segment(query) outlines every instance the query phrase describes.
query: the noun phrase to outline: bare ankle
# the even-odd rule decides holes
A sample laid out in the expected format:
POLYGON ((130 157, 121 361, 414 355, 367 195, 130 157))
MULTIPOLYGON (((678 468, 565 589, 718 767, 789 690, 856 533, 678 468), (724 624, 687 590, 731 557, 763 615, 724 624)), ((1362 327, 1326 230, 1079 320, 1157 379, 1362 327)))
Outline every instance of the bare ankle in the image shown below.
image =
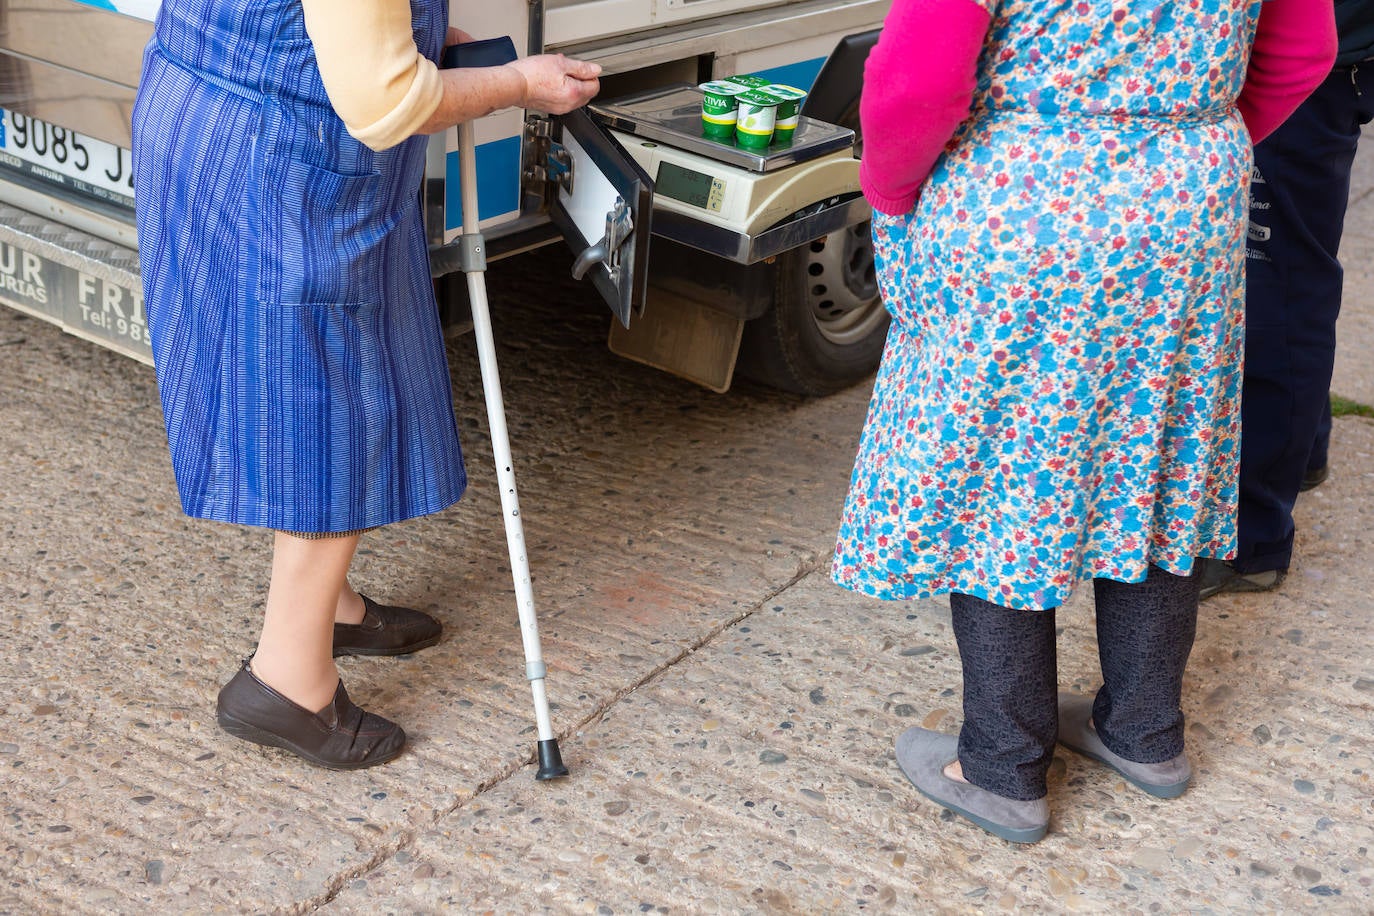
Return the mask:
POLYGON ((345 587, 341 593, 336 607, 335 622, 340 624, 355 625, 361 623, 365 617, 366 609, 362 597, 349 587, 345 587))

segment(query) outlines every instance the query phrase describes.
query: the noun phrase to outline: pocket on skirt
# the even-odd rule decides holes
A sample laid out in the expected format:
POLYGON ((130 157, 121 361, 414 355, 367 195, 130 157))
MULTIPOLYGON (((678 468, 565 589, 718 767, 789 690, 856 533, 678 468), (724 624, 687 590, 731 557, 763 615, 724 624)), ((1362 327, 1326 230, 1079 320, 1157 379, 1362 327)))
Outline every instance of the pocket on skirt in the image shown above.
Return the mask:
POLYGON ((261 300, 272 303, 359 305, 378 301, 385 260, 385 245, 400 216, 387 207, 381 173, 345 174, 289 158, 272 164, 269 168, 259 214, 261 255, 259 289, 261 300))

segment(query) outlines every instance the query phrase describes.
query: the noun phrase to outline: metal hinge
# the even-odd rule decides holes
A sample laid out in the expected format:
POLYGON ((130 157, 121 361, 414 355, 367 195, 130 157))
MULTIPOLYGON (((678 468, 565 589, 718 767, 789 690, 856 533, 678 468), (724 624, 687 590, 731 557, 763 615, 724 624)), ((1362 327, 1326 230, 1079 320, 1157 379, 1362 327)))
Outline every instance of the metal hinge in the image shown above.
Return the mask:
POLYGON ((526 121, 525 130, 528 158, 522 174, 525 192, 534 195, 547 202, 549 185, 554 184, 572 194, 573 188, 573 174, 571 154, 560 144, 552 138, 553 122, 546 118, 532 118, 526 121))

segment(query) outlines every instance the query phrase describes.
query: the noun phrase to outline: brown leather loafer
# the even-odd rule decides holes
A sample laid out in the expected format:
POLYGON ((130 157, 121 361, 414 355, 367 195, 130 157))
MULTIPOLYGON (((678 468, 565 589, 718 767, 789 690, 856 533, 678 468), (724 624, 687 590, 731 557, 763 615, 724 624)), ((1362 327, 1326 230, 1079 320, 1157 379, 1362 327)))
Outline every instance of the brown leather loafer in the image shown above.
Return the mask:
POLYGON ((440 622, 428 614, 404 607, 381 605, 362 595, 366 614, 359 624, 334 624, 333 657, 348 655, 363 656, 391 656, 408 654, 438 643, 442 630, 440 622))
POLYGON ((318 713, 312 713, 274 690, 255 677, 246 659, 242 667, 221 691, 218 698, 218 722, 222 729, 235 737, 262 745, 283 748, 318 766, 343 770, 359 769, 389 762, 401 753, 406 737, 401 727, 380 716, 366 712, 351 702, 341 681, 331 703, 318 713))

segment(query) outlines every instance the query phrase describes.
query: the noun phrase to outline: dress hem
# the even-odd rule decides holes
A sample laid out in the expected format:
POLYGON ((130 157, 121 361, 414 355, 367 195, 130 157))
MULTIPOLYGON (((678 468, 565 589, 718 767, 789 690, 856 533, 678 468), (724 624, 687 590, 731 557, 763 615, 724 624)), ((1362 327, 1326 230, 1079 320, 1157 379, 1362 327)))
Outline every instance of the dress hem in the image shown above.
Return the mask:
POLYGON ((461 486, 455 495, 438 499, 415 510, 364 519, 360 522, 348 521, 330 525, 311 524, 244 513, 229 513, 220 511, 220 507, 208 507, 194 508, 183 505, 183 511, 186 517, 248 527, 255 527, 287 532, 304 538, 337 536, 358 531, 365 531, 441 512, 456 504, 466 492, 466 486, 461 486))
POLYGON ((1042 590, 1040 599, 1004 594, 994 585, 982 584, 966 586, 958 582, 947 587, 935 588, 925 584, 907 583, 896 585, 890 582, 880 583, 869 577, 858 575, 845 576, 832 568, 830 580, 840 587, 884 601, 910 601, 927 600, 954 593, 965 594, 1012 610, 1043 611, 1061 607, 1069 601, 1078 585, 1096 579, 1104 579, 1131 584, 1137 584, 1145 581, 1150 566, 1157 566, 1166 573, 1179 576, 1192 575, 1198 559, 1213 558, 1217 553, 1225 554, 1229 551, 1201 550, 1190 560, 1187 569, 1180 569, 1172 562, 1149 561, 1138 571, 1115 571, 1095 573, 1084 569, 1067 587, 1042 590))

